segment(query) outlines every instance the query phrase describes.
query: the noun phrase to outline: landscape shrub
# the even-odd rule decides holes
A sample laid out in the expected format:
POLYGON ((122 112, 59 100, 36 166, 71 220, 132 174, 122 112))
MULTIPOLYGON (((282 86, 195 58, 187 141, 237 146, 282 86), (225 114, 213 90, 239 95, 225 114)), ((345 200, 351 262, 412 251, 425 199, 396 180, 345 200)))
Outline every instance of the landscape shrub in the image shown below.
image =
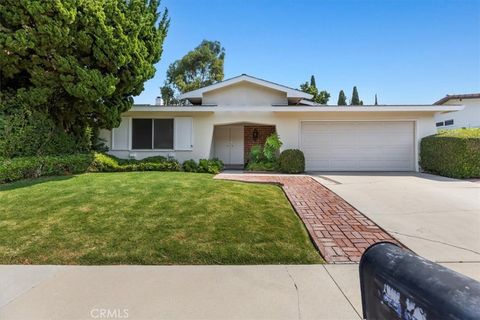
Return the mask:
POLYGON ((41 176, 62 175, 86 172, 93 160, 93 154, 77 154, 75 155, 52 156, 36 157, 19 157, 11 159, 4 159, 0 164, 0 183, 5 183, 25 179, 37 178, 41 176))
POLYGON ((168 158, 163 156, 150 156, 152 157, 147 157, 140 160, 140 162, 149 163, 162 163, 168 160, 168 158))
POLYGON ((466 129, 446 130, 434 135, 426 137, 421 140, 420 153, 420 166, 425 171, 448 177, 457 178, 476 178, 480 177, 480 127, 473 129, 466 129))
POLYGON ((301 173, 305 171, 305 160, 303 152, 297 149, 287 149, 282 152, 279 157, 278 163, 280 171, 284 173, 301 173))
POLYGON ((87 153, 82 154, 51 156, 40 156, 8 158, 0 158, 0 183, 4 183, 11 182, 23 179, 37 178, 43 176, 74 174, 88 172, 115 172, 138 171, 177 171, 196 172, 216 174, 223 170, 223 164, 220 160, 216 159, 209 160, 205 159, 201 159, 199 165, 193 160, 184 161, 183 167, 176 159, 171 159, 163 157, 151 157, 140 160, 124 160, 111 155, 100 153, 87 153))
POLYGON ((207 173, 216 174, 220 173, 223 169, 224 166, 222 161, 221 161, 217 159, 210 159, 212 160, 206 159, 200 159, 199 161, 198 168, 197 172, 202 173, 207 173))
POLYGON ((125 166, 130 166, 131 170, 126 170, 129 171, 180 171, 181 167, 178 161, 170 159, 163 162, 141 162, 137 164, 130 164, 125 166))
POLYGON ((277 158, 279 150, 283 144, 280 140, 280 139, 277 133, 272 133, 266 140, 263 149, 263 154, 265 158, 268 162, 275 162, 277 158))
POLYGON ((4 183, 30 178, 35 178, 41 176, 40 166, 40 162, 33 157, 18 157, 20 158, 9 159, 3 160, 0 166, 0 183, 4 183))
POLYGON ((127 170, 122 170, 121 166, 119 163, 119 159, 113 156, 101 153, 94 153, 93 161, 92 162, 89 168, 89 171, 94 172, 108 172, 125 171, 127 170))
POLYGON ((251 148, 249 157, 249 161, 246 167, 246 170, 253 171, 276 171, 278 168, 278 159, 277 159, 279 150, 283 143, 281 142, 277 133, 273 133, 267 138, 263 147, 259 145, 255 145, 251 148))
POLYGON ((148 157, 141 160, 129 159, 120 159, 111 155, 99 153, 94 153, 94 159, 89 169, 92 172, 112 172, 135 171, 180 171, 181 167, 178 161, 174 159, 170 159, 160 156, 148 157))
POLYGON ((93 154, 78 154, 74 155, 52 156, 46 156, 41 158, 40 162, 42 163, 41 172, 41 176, 61 175, 82 173, 87 171, 90 165, 93 160, 93 154))
POLYGON ((273 162, 261 161, 263 162, 249 162, 247 165, 246 169, 249 171, 277 171, 278 169, 278 163, 277 161, 273 162))
POLYGON ((263 159, 263 150, 262 146, 258 145, 253 145, 250 150, 249 158, 249 162, 254 163, 258 163, 262 161, 263 159))
POLYGON ((198 170, 198 164, 194 161, 196 160, 190 159, 185 161, 182 166, 183 171, 188 172, 197 172, 198 170))
POLYGON ((61 129, 46 115, 42 113, 29 110, 21 110, 14 114, 9 115, 2 118, 2 125, 0 129, 0 156, 7 158, 34 156, 73 154, 77 153, 88 152, 91 148, 91 129, 86 129, 82 136, 79 138, 67 133, 61 129))

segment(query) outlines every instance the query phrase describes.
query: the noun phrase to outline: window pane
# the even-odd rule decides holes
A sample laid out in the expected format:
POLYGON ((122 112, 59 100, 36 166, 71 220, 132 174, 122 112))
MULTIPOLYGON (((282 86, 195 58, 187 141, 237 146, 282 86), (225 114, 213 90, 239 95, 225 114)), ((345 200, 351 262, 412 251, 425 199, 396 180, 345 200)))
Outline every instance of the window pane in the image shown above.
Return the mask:
POLYGON ((132 149, 152 149, 152 119, 132 119, 132 149))
POLYGON ((438 127, 442 126, 445 124, 442 122, 437 122, 436 125, 438 127))
POLYGON ((173 135, 174 119, 154 119, 154 149, 173 149, 173 135))
POLYGON ((446 120, 445 123, 445 125, 453 125, 454 124, 454 120, 446 120))

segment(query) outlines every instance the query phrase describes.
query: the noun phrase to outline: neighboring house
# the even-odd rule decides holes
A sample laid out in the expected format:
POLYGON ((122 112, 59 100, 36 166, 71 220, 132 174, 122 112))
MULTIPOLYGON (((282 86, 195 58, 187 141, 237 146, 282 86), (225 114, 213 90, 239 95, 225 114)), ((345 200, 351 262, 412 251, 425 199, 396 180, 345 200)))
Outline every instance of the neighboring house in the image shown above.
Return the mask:
POLYGON ((436 126, 438 130, 445 129, 468 128, 480 128, 480 93, 476 93, 472 94, 464 94, 448 95, 434 103, 434 105, 464 105, 464 109, 455 112, 439 113, 435 115, 436 126))
POLYGON ((358 106, 334 106, 316 105, 310 101, 311 95, 295 89, 246 75, 242 75, 182 95, 181 99, 187 99, 192 105, 180 106, 136 105, 122 116, 122 124, 111 132, 104 130, 100 133, 110 149, 109 153, 122 158, 142 158, 155 155, 171 156, 181 161, 205 158, 219 158, 228 166, 242 166, 247 162, 251 146, 257 144, 262 145, 269 134, 277 131, 283 143, 282 149, 300 149, 305 153, 307 171, 409 171, 418 170, 418 146, 421 138, 436 133, 434 113, 461 110, 463 106, 423 105, 358 106))

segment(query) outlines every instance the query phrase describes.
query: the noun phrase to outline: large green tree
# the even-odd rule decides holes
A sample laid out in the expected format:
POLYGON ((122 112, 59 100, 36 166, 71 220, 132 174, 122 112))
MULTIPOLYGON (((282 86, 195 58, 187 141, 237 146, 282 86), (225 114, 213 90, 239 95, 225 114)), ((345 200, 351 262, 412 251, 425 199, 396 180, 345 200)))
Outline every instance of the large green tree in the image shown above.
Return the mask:
POLYGON ((315 77, 312 75, 310 80, 310 84, 308 81, 300 85, 300 90, 307 93, 311 94, 313 96, 312 101, 313 101, 320 104, 327 104, 330 97, 330 94, 326 91, 325 90, 319 91, 316 85, 315 77))
POLYGON ((358 91, 356 86, 353 87, 352 95, 352 99, 350 105, 363 105, 363 101, 362 103, 359 97, 358 91))
POLYGON ((224 66, 225 50, 221 45, 219 41, 213 41, 203 40, 196 48, 188 52, 185 56, 171 64, 167 71, 165 84, 161 89, 162 97, 166 104, 169 102, 177 103, 175 96, 179 93, 183 93, 216 83, 223 80, 224 76, 224 66))
POLYGON ((48 115, 59 128, 76 136, 88 128, 112 128, 118 126, 121 114, 129 109, 133 104, 133 96, 140 94, 144 88, 144 82, 154 76, 155 71, 154 64, 160 60, 163 42, 167 33, 169 22, 167 10, 160 11, 158 0, 71 0, 67 1, 53 0, 1 0, 0 5, 0 56, 1 112, 5 116, 16 113, 20 109, 28 109, 48 115))
POLYGON ((343 106, 347 105, 347 99, 345 94, 343 90, 340 90, 338 98, 337 105, 341 105, 343 106))

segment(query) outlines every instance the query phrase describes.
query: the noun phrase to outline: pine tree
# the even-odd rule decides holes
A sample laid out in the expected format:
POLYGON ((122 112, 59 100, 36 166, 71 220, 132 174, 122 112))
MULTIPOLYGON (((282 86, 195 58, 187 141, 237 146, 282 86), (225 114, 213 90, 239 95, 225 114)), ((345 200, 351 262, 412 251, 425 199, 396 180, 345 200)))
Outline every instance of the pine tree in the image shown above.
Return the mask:
POLYGON ((347 99, 345 94, 343 90, 340 90, 338 98, 337 105, 342 106, 348 105, 347 104, 347 99))
POLYGON ((324 90, 320 91, 317 89, 314 76, 312 75, 310 80, 310 84, 308 81, 300 85, 300 90, 307 93, 311 94, 313 96, 311 100, 319 104, 327 104, 330 97, 330 94, 326 91, 324 90))
POLYGON ((155 73, 155 64, 161 59, 162 47, 169 25, 167 11, 159 11, 159 0, 122 0, 44 1, 18 0, 1 0, 0 5, 0 57, 1 111, 8 115, 24 108, 42 112, 50 117, 60 129, 75 136, 79 135, 89 128, 96 130, 103 128, 110 129, 119 125, 122 113, 127 111, 133 106, 133 97, 139 95, 144 89, 144 82, 153 77, 155 73))
POLYGON ((378 105, 377 94, 375 94, 375 105, 378 105))
POLYGON ((351 105, 360 105, 360 100, 359 95, 357 89, 356 85, 355 87, 354 85, 352 95, 351 105))

